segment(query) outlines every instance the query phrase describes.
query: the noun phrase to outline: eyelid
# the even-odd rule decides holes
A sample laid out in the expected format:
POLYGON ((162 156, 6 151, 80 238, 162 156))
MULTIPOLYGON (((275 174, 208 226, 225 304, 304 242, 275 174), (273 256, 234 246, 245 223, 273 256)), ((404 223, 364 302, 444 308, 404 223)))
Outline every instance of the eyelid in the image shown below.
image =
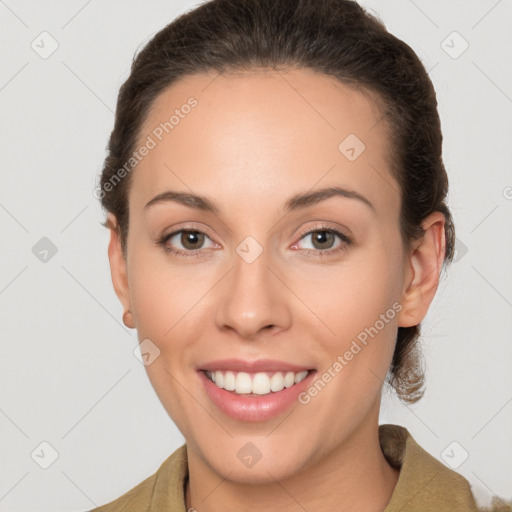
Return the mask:
POLYGON ((171 248, 167 245, 169 240, 182 232, 188 231, 189 232, 197 232, 205 235, 214 245, 220 245, 215 241, 215 237, 210 236, 210 230, 205 226, 198 227, 196 223, 189 223, 182 225, 175 226, 168 231, 166 229, 163 234, 157 237, 155 244, 160 248, 164 250, 164 252, 170 255, 180 257, 180 256, 202 258, 209 256, 204 254, 209 248, 203 248, 195 250, 187 250, 171 248))
POLYGON ((299 235, 299 239, 302 239, 303 237, 316 231, 332 231, 337 232, 341 235, 345 236, 347 239, 351 239, 350 230, 347 228, 342 227, 336 224, 332 224, 327 221, 319 221, 318 223, 305 229, 300 231, 299 235))
POLYGON ((183 225, 179 225, 176 227, 174 227, 168 231, 164 231, 164 233, 158 238, 167 238, 178 233, 182 231, 194 231, 202 233, 206 235, 213 240, 213 237, 209 228, 204 225, 200 223, 192 223, 190 222, 183 225))
POLYGON ((326 231, 331 233, 338 237, 340 241, 338 247, 323 250, 309 249, 300 249, 298 250, 308 255, 323 256, 327 256, 334 255, 343 251, 355 242, 354 241, 352 235, 346 234, 344 230, 336 226, 336 227, 330 225, 326 222, 322 222, 301 232, 298 241, 293 244, 292 248, 296 249, 297 245, 306 237, 316 232, 326 231))

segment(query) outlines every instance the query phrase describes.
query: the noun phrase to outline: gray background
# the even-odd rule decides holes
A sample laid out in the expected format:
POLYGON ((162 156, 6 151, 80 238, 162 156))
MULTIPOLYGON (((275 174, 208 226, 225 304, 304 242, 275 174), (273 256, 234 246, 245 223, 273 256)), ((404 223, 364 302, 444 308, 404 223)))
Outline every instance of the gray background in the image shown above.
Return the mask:
MULTIPOLYGON (((104 156, 119 87, 128 74, 134 51, 179 13, 196 5, 190 1, 84 1, 50 2, 0 0, 0 44, 2 72, 0 78, 2 170, 0 196, 1 247, 0 280, 1 329, 0 408, 1 448, 0 511, 82 511, 110 501, 151 475, 183 439, 156 397, 142 365, 132 352, 137 346, 136 331, 126 329, 121 321, 122 309, 112 288, 107 256, 108 235, 99 204, 92 193, 104 156), (56 51, 45 59, 54 39, 58 44, 56 51), (58 250, 53 253, 45 236, 58 250)), ((450 180, 449 202, 456 222, 458 241, 457 259, 444 278, 423 326, 423 344, 427 370, 427 393, 421 402, 407 408, 385 391, 381 422, 403 424, 426 450, 467 477, 482 502, 494 494, 512 500, 512 236, 511 126, 512 122, 512 3, 508 1, 371 1, 361 2, 379 13, 390 31, 407 42, 421 57, 437 89, 444 139, 444 157, 450 180)))

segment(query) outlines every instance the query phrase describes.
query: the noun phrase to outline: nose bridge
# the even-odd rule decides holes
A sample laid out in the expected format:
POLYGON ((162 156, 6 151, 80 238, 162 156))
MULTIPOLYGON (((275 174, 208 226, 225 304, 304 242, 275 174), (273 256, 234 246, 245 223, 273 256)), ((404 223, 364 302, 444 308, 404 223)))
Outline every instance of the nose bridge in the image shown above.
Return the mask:
POLYGON ((271 326, 275 329, 284 329, 288 328, 291 316, 284 287, 270 269, 272 267, 271 254, 252 237, 246 237, 236 248, 233 257, 233 268, 226 277, 227 281, 221 289, 216 316, 216 321, 219 328, 225 328, 229 327, 238 332, 241 337, 250 338, 256 336, 259 331, 271 326))

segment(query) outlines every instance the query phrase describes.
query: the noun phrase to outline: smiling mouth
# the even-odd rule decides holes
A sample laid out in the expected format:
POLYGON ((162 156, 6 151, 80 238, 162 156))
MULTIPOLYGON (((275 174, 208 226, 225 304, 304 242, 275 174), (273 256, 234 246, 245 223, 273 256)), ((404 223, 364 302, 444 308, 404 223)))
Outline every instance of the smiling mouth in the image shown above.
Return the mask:
POLYGON ((278 392, 291 387, 305 379, 312 370, 307 370, 299 372, 288 371, 284 372, 258 372, 254 373, 230 371, 218 371, 203 370, 207 378, 220 388, 234 393, 239 395, 260 396, 278 392))

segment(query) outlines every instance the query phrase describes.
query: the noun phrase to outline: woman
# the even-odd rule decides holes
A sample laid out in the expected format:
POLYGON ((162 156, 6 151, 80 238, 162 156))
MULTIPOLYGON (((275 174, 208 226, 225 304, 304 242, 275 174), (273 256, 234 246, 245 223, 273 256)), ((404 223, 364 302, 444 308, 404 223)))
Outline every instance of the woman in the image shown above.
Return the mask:
POLYGON ((120 89, 114 126, 101 179, 101 198, 111 235, 109 256, 114 288, 124 308, 123 322, 137 331, 148 376, 162 404, 187 441, 151 477, 100 510, 207 511, 228 510, 477 511, 469 482, 422 449, 403 426, 378 424, 382 388, 387 380, 407 404, 421 399, 424 383, 417 348, 420 325, 435 295, 443 265, 451 261, 454 250, 454 226, 446 201, 448 182, 441 155, 442 138, 434 88, 422 64, 411 48, 388 32, 383 25, 351 0, 212 0, 181 16, 154 36, 134 60, 130 76, 120 89))

